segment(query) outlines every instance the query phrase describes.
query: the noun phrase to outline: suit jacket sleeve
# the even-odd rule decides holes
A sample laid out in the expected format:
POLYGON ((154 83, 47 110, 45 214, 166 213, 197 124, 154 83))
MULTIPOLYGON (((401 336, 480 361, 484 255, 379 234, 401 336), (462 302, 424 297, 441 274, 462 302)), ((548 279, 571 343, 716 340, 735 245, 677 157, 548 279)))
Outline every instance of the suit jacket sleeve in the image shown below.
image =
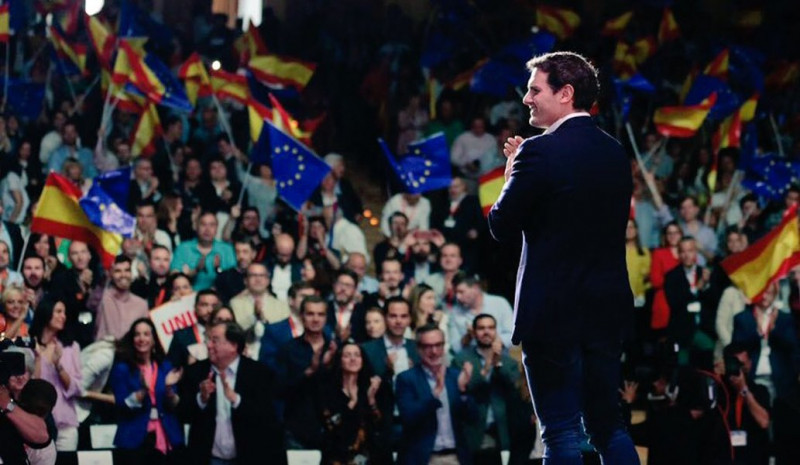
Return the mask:
POLYGON ((539 202, 547 191, 547 173, 548 169, 546 155, 539 150, 536 139, 528 139, 519 147, 519 151, 513 164, 510 177, 504 186, 498 199, 490 211, 488 217, 490 232, 495 239, 502 242, 516 239, 529 219, 534 206, 539 202))
POLYGON ((396 391, 396 401, 400 417, 404 428, 417 428, 419 424, 431 415, 435 415, 435 411, 442 406, 441 402, 433 396, 429 389, 423 394, 421 400, 417 395, 411 370, 410 370, 398 376, 395 387, 396 391))

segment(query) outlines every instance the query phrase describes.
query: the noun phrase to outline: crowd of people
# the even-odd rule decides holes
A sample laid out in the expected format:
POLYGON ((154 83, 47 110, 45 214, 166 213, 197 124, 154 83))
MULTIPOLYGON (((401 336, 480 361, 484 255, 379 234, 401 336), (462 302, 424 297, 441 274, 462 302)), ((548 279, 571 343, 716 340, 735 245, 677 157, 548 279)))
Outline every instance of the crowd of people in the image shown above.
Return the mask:
MULTIPOLYGON (((291 9, 284 22, 266 13, 262 29, 269 48, 323 61, 304 98, 306 106, 329 105, 330 114, 312 140, 331 170, 299 213, 281 200, 269 164, 248 167, 246 109, 201 102, 191 115, 164 111, 154 155, 137 157, 130 142, 136 116, 117 108, 105 127, 100 125, 101 96, 89 92, 79 105, 68 97, 65 83, 54 82, 50 103, 37 120, 26 120, 10 111, 0 116, 0 290, 3 296, 0 317, 0 458, 3 463, 72 463, 77 450, 90 449, 89 426, 116 423, 114 463, 208 463, 221 465, 287 462, 286 450, 321 450, 323 463, 499 464, 504 450, 514 465, 543 457, 518 347, 512 346, 514 281, 519 250, 491 242, 478 195, 479 177, 504 164, 502 145, 509 136, 533 134, 525 125, 526 111, 513 92, 501 99, 446 89, 430 112, 416 65, 421 29, 396 5, 391 5, 382 32, 352 20, 346 8, 331 13, 344 21, 323 21, 312 6, 305 16, 291 9), (132 169, 127 209, 136 219, 135 231, 109 269, 102 269, 97 251, 86 243, 29 230, 48 172, 60 173, 86 192, 94 175, 125 167, 132 169), (453 177, 448 189, 416 195, 393 188, 377 212, 365 207, 364 188, 377 180, 396 187, 378 159, 374 137, 384 136, 399 154, 415 139, 443 131, 449 144, 453 177), (149 312, 180 299, 192 299, 195 324, 175 329, 169 346, 163 346, 149 312), (331 33, 300 36, 291 27, 306 24, 331 33), (222 126, 225 118, 234 123, 233 140, 222 126), (367 243, 380 230, 381 241, 367 243), (368 65, 372 51, 380 58, 368 65)), ((778 465, 800 463, 800 270, 793 270, 752 303, 728 278, 719 262, 763 238, 800 199, 800 188, 790 187, 781 202, 767 202, 746 190, 736 175, 737 149, 719 153, 717 183, 712 192, 706 180, 712 163, 707 139, 665 140, 643 123, 640 144, 649 156, 643 166, 632 161, 634 191, 627 233, 627 264, 637 319, 624 350, 620 397, 635 443, 648 449, 649 464, 766 464, 775 456, 778 465)), ((234 35, 209 7, 195 18, 194 38, 177 40, 172 55, 183 59, 197 47, 209 61, 230 48, 234 35)), ((32 59, 32 75, 43 74, 48 56, 32 59)), ((607 51, 584 44, 598 60, 611 60, 607 51)), ((609 113, 602 109, 598 118, 612 134, 609 113)), ((592 241, 592 225, 586 224, 586 241, 592 241)))

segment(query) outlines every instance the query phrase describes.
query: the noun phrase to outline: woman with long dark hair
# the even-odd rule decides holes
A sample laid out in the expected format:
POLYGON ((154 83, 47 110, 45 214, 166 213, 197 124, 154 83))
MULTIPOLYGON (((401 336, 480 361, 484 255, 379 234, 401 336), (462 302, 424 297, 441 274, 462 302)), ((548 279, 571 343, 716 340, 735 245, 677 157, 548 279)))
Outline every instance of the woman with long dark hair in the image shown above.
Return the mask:
POLYGON ((80 349, 66 326, 66 306, 62 301, 46 298, 37 306, 30 329, 30 335, 35 339, 35 367, 33 377, 45 380, 53 385, 57 394, 56 404, 52 411, 53 418, 58 429, 58 435, 55 448, 60 452, 77 450, 79 421, 77 416, 76 403, 81 392, 82 380, 80 349))
POLYGON ((115 462, 120 463, 141 464, 146 463, 151 465, 172 462, 184 444, 183 429, 173 412, 179 400, 174 388, 183 373, 180 369, 173 370, 156 336, 155 326, 149 318, 140 318, 133 323, 130 330, 117 344, 116 360, 110 379, 118 415, 118 429, 113 443, 120 452, 115 462))
POLYGON ((325 428, 322 463, 339 465, 359 463, 381 464, 390 462, 391 455, 381 435, 384 413, 380 411, 377 397, 380 391, 381 379, 370 374, 364 362, 364 355, 361 347, 352 341, 347 341, 342 347, 335 360, 330 383, 320 383, 320 406, 325 428))

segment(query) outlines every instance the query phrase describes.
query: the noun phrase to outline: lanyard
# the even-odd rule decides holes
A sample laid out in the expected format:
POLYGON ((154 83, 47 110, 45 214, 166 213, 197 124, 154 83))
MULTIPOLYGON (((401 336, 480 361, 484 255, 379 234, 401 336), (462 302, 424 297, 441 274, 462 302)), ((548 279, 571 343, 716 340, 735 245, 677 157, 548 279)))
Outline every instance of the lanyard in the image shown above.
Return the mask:
POLYGON ((735 418, 737 429, 741 429, 742 421, 742 417, 744 398, 740 395, 736 398, 735 411, 735 418))
MULTIPOLYGON (((155 361, 151 363, 151 368, 150 379, 147 386, 149 394, 150 400, 154 406, 156 402, 155 390, 155 386, 157 382, 158 370, 158 365, 155 361)), ((141 365, 139 370, 143 372, 142 373, 143 377, 146 376, 146 365, 141 365)))

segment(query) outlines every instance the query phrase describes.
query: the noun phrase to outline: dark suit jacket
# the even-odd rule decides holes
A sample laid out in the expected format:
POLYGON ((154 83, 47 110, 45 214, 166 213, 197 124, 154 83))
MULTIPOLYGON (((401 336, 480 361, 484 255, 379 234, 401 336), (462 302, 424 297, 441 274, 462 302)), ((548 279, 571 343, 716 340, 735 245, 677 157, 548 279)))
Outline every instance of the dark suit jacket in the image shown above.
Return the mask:
MULTIPOLYGON (((679 266, 668 272, 665 277, 664 290, 670 310, 670 316, 668 326, 668 333, 671 339, 686 347, 691 343, 695 330, 699 329, 712 338, 716 339, 715 321, 716 317, 716 306, 707 301, 706 290, 699 290, 696 296, 691 293, 683 266, 679 266), (695 324, 695 315, 687 311, 687 306, 695 300, 701 304, 700 325, 695 324)), ((696 281, 701 279, 701 268, 696 266, 696 281)))
POLYGON ((474 195, 466 195, 461 201, 458 207, 452 216, 454 220, 454 225, 449 227, 444 225, 450 214, 450 200, 449 198, 431 213, 431 228, 441 231, 445 238, 449 241, 455 242, 463 248, 478 242, 467 238, 467 234, 469 230, 474 229, 480 233, 485 232, 486 224, 482 212, 478 197, 474 195))
MULTIPOLYGON (((114 393, 116 410, 118 414, 118 427, 114 441, 116 447, 128 449, 136 449, 142 446, 147 434, 147 428, 150 418, 150 411, 153 406, 148 395, 144 400, 141 407, 131 408, 125 403, 125 399, 133 393, 143 388, 142 377, 138 368, 125 363, 115 363, 110 378, 111 385, 114 393)), ((159 365, 155 390, 156 404, 162 424, 169 442, 173 448, 184 444, 183 428, 174 414, 172 407, 166 403, 166 376, 172 368, 170 362, 166 360, 159 365)))
MULTIPOLYGON (((402 442, 398 454, 398 465, 428 464, 431 455, 438 427, 436 411, 443 406, 441 401, 434 397, 421 364, 414 367, 400 374, 396 379, 397 404, 403 428, 402 442)), ((474 404, 469 396, 463 395, 459 392, 457 381, 459 374, 459 369, 449 367, 446 372, 445 383, 449 402, 451 422, 454 433, 458 458, 461 465, 472 465, 472 457, 468 449, 464 427, 475 415, 474 404)))
MULTIPOLYGON (((237 452, 237 463, 241 465, 286 464, 287 460, 283 431, 274 411, 272 400, 275 380, 269 369, 259 363, 244 357, 240 357, 234 390, 241 396, 242 400, 238 408, 231 410, 231 420, 237 452)), ((200 408, 196 399, 201 381, 207 378, 211 369, 210 361, 206 360, 194 364, 186 369, 180 385, 180 400, 179 409, 183 422, 191 425, 188 441, 188 463, 201 464, 209 464, 216 425, 216 397, 212 395, 205 409, 200 408)))
POLYGON ((3 221, 2 226, 8 233, 11 240, 10 246, 13 250, 10 263, 9 268, 17 269, 25 246, 24 239, 19 225, 5 221, 3 221))
POLYGON ((161 285, 159 285, 155 279, 148 280, 143 277, 140 277, 132 282, 130 289, 132 293, 146 300, 150 309, 154 308, 157 299, 162 290, 164 291, 164 297, 162 297, 162 304, 167 302, 166 298, 168 294, 166 287, 168 280, 161 285))
POLYGON ((514 341, 575 341, 618 339, 630 328, 633 314, 633 300, 627 276, 625 253, 625 230, 629 214, 632 185, 630 162, 621 145, 613 138, 599 129, 590 117, 575 117, 566 121, 552 134, 537 136, 524 141, 514 162, 512 174, 488 216, 490 230, 496 241, 518 241, 522 235, 522 249, 516 284, 514 341))
POLYGON ((178 330, 174 333, 167 353, 167 357, 174 366, 182 367, 187 365, 189 354, 188 347, 198 343, 197 338, 195 334, 194 327, 186 327, 178 330))
MULTIPOLYGON (((351 328, 350 336, 355 342, 360 343, 368 340, 367 336, 365 324, 366 309, 363 303, 357 303, 354 307, 349 323, 351 328)), ((338 323, 334 301, 328 301, 326 324, 327 326, 334 335, 338 323)))
POLYGON ((221 301, 227 303, 234 297, 245 289, 245 282, 244 284, 245 275, 237 266, 223 271, 216 276, 214 286, 221 301))
MULTIPOLYGON (((774 327, 769 333, 768 339, 770 350, 769 360, 772 371, 771 377, 775 387, 775 397, 784 401, 796 409, 800 409, 800 387, 798 383, 798 373, 800 373, 800 343, 794 329, 792 317, 788 314, 779 311, 774 327)), ((751 371, 748 375, 749 379, 754 379, 761 351, 761 337, 758 332, 757 325, 752 306, 747 306, 745 310, 735 316, 732 342, 741 343, 747 346, 752 365, 751 371)))

